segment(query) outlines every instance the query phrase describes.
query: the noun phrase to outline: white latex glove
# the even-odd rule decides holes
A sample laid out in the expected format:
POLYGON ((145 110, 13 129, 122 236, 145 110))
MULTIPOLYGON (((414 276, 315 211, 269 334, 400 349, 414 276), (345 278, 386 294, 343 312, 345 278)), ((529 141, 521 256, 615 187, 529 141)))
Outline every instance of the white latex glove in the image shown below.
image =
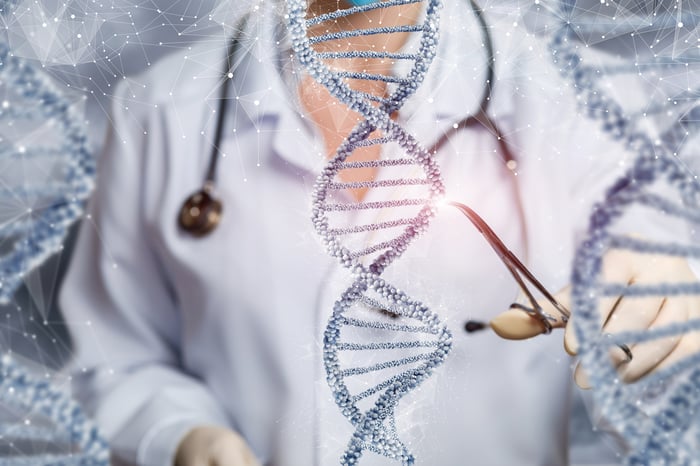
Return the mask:
MULTIPOLYGON (((654 296, 643 298, 630 297, 606 298, 599 301, 601 332, 614 334, 623 331, 639 331, 700 318, 700 295, 685 296, 654 296)), ((661 255, 642 254, 625 250, 613 250, 604 255, 602 272, 605 282, 627 283, 632 287, 636 284, 653 284, 677 282, 689 283, 699 281, 684 258, 661 255)), ((665 368, 686 357, 700 351, 700 331, 679 335, 628 346, 634 358, 628 363, 625 353, 616 347, 611 353, 611 357, 623 381, 629 383, 657 370, 665 368)), ((540 321, 520 310, 511 309, 499 315, 491 321, 490 325, 497 334, 506 339, 524 339, 544 333, 544 327, 540 321)), ((569 354, 576 355, 578 346, 571 322, 576 318, 572 315, 568 325, 564 325, 560 315, 547 300, 541 300, 540 304, 546 313, 559 319, 553 323, 553 328, 565 328, 564 347, 569 354)), ((554 296, 565 308, 570 309, 570 287, 566 287, 554 296)), ((576 369, 574 379, 581 388, 590 388, 586 375, 579 364, 576 369)))
POLYGON ((201 426, 193 429, 185 436, 178 446, 175 462, 175 466, 261 466, 253 454, 242 437, 229 429, 213 426, 201 426))

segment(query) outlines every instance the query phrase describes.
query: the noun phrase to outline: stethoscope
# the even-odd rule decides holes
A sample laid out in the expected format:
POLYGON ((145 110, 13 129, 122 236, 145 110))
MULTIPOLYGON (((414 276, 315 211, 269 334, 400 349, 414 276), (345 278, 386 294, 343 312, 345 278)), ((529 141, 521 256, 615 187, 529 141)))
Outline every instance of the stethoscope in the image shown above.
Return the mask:
POLYGON ((221 145, 226 114, 229 86, 228 80, 232 78, 232 63, 240 43, 243 28, 241 27, 229 46, 227 51, 224 72, 225 80, 221 87, 215 133, 206 174, 202 188, 189 196, 184 202, 180 210, 178 221, 181 230, 195 237, 203 237, 212 232, 220 222, 223 205, 220 199, 214 196, 214 192, 217 169, 218 157, 221 145))
MULTIPOLYGON (((221 86, 216 127, 209 159, 209 164, 202 188, 189 196, 181 207, 178 220, 181 230, 195 237, 202 237, 212 232, 220 222, 222 211, 222 201, 214 196, 216 174, 226 115, 228 94, 230 85, 227 78, 221 86)), ((492 39, 481 9, 474 1, 470 0, 471 7, 479 24, 486 52, 486 77, 485 84, 477 111, 451 126, 429 149, 430 153, 436 154, 456 131, 481 125, 497 139, 499 152, 506 166, 513 171, 517 165, 516 160, 502 131, 488 115, 488 110, 493 90, 495 71, 492 39)), ((223 76, 230 78, 232 74, 232 62, 239 47, 243 28, 241 27, 228 48, 223 76)), ((524 220, 523 214, 520 220, 524 220)))
MULTIPOLYGON (((202 237, 213 231, 220 222, 222 211, 222 202, 214 196, 214 190, 218 158, 226 114, 229 83, 226 79, 221 86, 221 90, 216 127, 208 168, 203 186, 200 190, 189 196, 182 205, 178 220, 181 229, 194 237, 202 237)), ((559 313, 565 323, 571 315, 535 277, 478 214, 466 205, 456 202, 448 202, 467 217, 487 241, 502 261, 515 280, 529 304, 513 303, 510 307, 522 310, 541 322, 545 333, 552 331, 552 324, 556 319, 543 311, 526 283, 531 285, 545 297, 559 313)), ((436 155, 458 130, 480 126, 487 130, 496 138, 500 156, 507 169, 514 172, 517 166, 517 160, 509 145, 504 133, 488 114, 494 84, 495 68, 493 42, 481 8, 472 0, 468 0, 479 25, 486 54, 486 80, 477 111, 449 127, 427 151, 436 155)), ((233 39, 227 51, 224 75, 230 79, 232 75, 232 63, 239 46, 244 28, 239 26, 237 35, 233 39)), ((464 330, 470 333, 487 328, 487 323, 469 320, 465 323, 464 330)), ((517 213, 525 235, 527 234, 524 210, 519 196, 516 200, 517 213)), ((619 346, 625 353, 629 362, 632 358, 632 353, 626 345, 619 346)), ((359 3, 377 0, 353 0, 359 3)), ((513 183, 517 182, 513 172, 513 183)), ((241 25, 246 21, 245 17, 241 25)))

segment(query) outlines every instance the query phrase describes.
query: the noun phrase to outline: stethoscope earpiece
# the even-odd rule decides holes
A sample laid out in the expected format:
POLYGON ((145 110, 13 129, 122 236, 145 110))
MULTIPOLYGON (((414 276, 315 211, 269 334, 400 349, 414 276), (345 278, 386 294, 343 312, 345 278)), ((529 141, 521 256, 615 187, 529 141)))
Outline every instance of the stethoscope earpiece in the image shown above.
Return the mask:
POLYGON ((180 211, 179 220, 180 227, 186 232, 196 237, 201 237, 207 235, 219 224, 222 210, 222 203, 217 199, 211 196, 210 191, 206 186, 201 190, 196 192, 187 198, 180 211))

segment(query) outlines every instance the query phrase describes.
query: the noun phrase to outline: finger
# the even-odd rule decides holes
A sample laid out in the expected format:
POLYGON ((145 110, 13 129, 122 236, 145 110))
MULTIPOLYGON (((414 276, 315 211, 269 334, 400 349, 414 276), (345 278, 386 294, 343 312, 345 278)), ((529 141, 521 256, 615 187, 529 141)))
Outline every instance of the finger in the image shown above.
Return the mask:
MULTIPOLYGON (((603 282, 608 283, 625 283, 630 286, 634 281, 636 270, 634 259, 635 256, 624 250, 614 249, 608 251, 603 257, 602 269, 601 273, 603 282)), ((604 327, 619 305, 622 297, 609 297, 598 300, 598 308, 600 319, 601 327, 604 327)))
POLYGON ((220 454, 212 455, 209 460, 206 466, 258 466, 258 463, 254 463, 248 460, 244 455, 239 452, 236 452, 232 454, 220 454))
MULTIPOLYGON (((530 338, 546 332, 546 328, 539 318, 528 313, 522 310, 511 308, 492 319, 490 325, 494 332, 502 338, 516 340, 530 338)), ((565 324, 564 318, 552 303, 545 299, 537 301, 545 314, 552 316, 554 320, 549 322, 553 328, 563 328, 565 324)), ((553 296, 564 308, 568 309, 570 300, 570 288, 569 285, 553 296)))
MULTIPOLYGON (((621 301, 622 297, 617 297, 613 298, 604 298, 599 300, 598 309, 599 321, 602 328, 607 322, 609 317, 615 310, 621 301)), ((575 315, 572 314, 566 326, 564 340, 564 347, 568 354, 573 356, 577 355, 579 346, 575 331, 574 323, 575 315)))
POLYGON ((579 346, 574 327, 574 322, 575 316, 571 315, 565 329, 564 342, 564 348, 567 353, 572 356, 577 355, 579 346))
POLYGON ((639 268, 636 259, 638 255, 622 249, 613 249, 606 252, 602 259, 602 269, 601 271, 604 282, 627 283, 630 279, 634 277, 639 268))
MULTIPOLYGON (((546 332, 546 328, 540 319, 521 310, 511 309, 502 313, 490 321, 489 324, 496 334, 504 339, 517 340, 526 339, 546 332)), ((552 322, 552 327, 560 327, 559 322, 552 322)))
MULTIPOLYGON (((600 328, 606 327, 605 326, 620 304, 622 300, 622 296, 618 297, 610 297, 598 299, 597 308, 599 318, 600 328)), ((632 284, 630 279, 630 281, 628 281, 628 285, 632 284)))
MULTIPOLYGON (((625 331, 642 331, 649 328, 652 323, 657 319, 665 302, 665 297, 654 296, 646 298, 622 298, 607 320, 603 328, 603 333, 614 334, 625 331)), ((614 365, 618 365, 629 360, 628 354, 619 347, 616 347, 610 350, 614 365)))
POLYGON ((233 439, 226 443, 215 445, 210 451, 210 455, 209 466, 256 466, 259 464, 250 450, 240 439, 233 439))
MULTIPOLYGON (((685 358, 700 352, 700 331, 695 331, 682 334, 678 343, 672 350, 668 356, 661 361, 652 371, 663 370, 671 366, 685 358)), ((686 298, 678 298, 685 304, 686 314, 680 316, 681 321, 684 322, 689 318, 693 318, 698 308, 699 301, 686 298)))
POLYGON ((201 452, 198 452, 192 455, 187 458, 180 458, 176 464, 176 466, 210 466, 210 461, 211 461, 209 456, 201 452))
MULTIPOLYGON (((660 366, 674 351, 678 346, 681 340, 681 335, 672 336, 638 344, 631 346, 633 358, 629 363, 623 364, 619 367, 619 372, 623 381, 629 383, 634 382, 660 366)), ((651 330, 668 325, 672 323, 686 321, 688 314, 688 308, 682 300, 670 299, 665 301, 656 319, 647 328, 651 330)))
POLYGON ((696 331, 696 332, 687 333, 683 334, 678 344, 667 357, 660 362, 658 366, 653 369, 655 370, 663 370, 673 365, 681 360, 693 355, 700 353, 700 332, 696 331))
POLYGON ((241 464, 247 466, 262 466, 262 465, 256 457, 250 448, 246 448, 243 454, 245 458, 245 462, 241 464))
POLYGON ((578 387, 585 390, 592 388, 590 383, 586 372, 581 363, 578 363, 574 372, 574 380, 578 387))
MULTIPOLYGON (((630 348, 634 358, 628 362, 625 353, 618 348, 613 350, 620 377, 624 382, 629 383, 636 381, 653 371, 665 369, 684 358, 700 351, 700 331, 693 334, 686 334, 682 336, 673 336, 635 345, 630 348)), ((692 306, 687 299, 678 297, 662 301, 662 306, 653 322, 649 324, 648 329, 651 330, 666 326, 673 323, 686 321, 689 317, 692 306)), ((574 375, 574 379, 578 386, 584 389, 591 388, 585 369, 579 364, 576 368, 574 375)), ((618 331, 615 327, 621 320, 616 319, 611 330, 618 331)), ((624 330, 633 330, 633 328, 628 328, 624 330)))

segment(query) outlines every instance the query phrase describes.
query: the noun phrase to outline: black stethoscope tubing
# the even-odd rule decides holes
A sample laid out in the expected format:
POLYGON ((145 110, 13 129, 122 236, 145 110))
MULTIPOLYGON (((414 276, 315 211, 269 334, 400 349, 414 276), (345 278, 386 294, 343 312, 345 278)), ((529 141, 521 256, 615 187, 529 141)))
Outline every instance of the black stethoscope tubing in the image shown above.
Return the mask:
MULTIPOLYGON (((221 201, 213 196, 217 172, 217 167, 224 129, 230 84, 229 81, 232 74, 232 63, 240 43, 243 27, 239 27, 227 50, 224 74, 224 81, 221 85, 221 89, 215 133, 204 183, 202 188, 188 197, 182 205, 178 219, 182 230, 196 237, 202 237, 211 232, 219 223, 222 209, 221 201)), ((487 58, 487 69, 485 84, 477 111, 452 125, 427 151, 435 155, 451 137, 458 130, 476 126, 481 126, 496 137, 500 154, 507 167, 513 167, 516 159, 500 128, 487 114, 492 95, 495 75, 495 65, 493 44, 483 12, 474 0, 468 0, 479 24, 487 58)), ((520 205, 518 214, 524 219, 520 205)), ((241 20, 240 26, 245 25, 246 19, 241 20)))
MULTIPOLYGON (((232 76, 233 61, 240 42, 242 31, 242 26, 229 45, 226 56, 226 65, 217 112, 216 128, 207 170, 202 188, 189 196, 183 203, 178 216, 178 224, 182 230, 195 237, 204 237, 214 230, 220 221, 223 206, 221 200, 214 196, 214 192, 220 149, 223 138, 230 84, 228 83, 232 76)), ((240 25, 244 26, 245 18, 240 25)))
POLYGON ((232 74, 232 62, 239 44, 241 31, 231 42, 228 49, 226 59, 226 71, 224 77, 225 81, 222 85, 220 99, 217 111, 218 112, 214 140, 210 157, 209 165, 204 183, 214 184, 216 176, 218 157, 223 136, 223 131, 226 115, 227 102, 229 94, 229 90, 230 86, 228 82, 231 78, 232 74))
POLYGON ((514 162, 516 159, 507 142, 501 130, 489 116, 488 111, 492 96, 495 77, 495 57, 492 38, 482 10, 473 0, 469 0, 470 5, 479 24, 487 58, 486 62, 487 66, 485 83, 481 98, 476 112, 464 118, 449 128, 429 149, 429 153, 436 154, 455 132, 459 130, 480 125, 490 132, 496 137, 499 147, 499 151, 505 163, 514 162))
MULTIPOLYGON (((239 24, 238 32, 229 45, 226 56, 226 67, 222 84, 215 133, 211 153, 203 187, 186 199, 182 206, 179 218, 180 228, 196 237, 207 235, 217 226, 220 220, 222 208, 221 201, 212 196, 217 172, 217 166, 223 134, 230 83, 233 71, 232 63, 239 46, 246 17, 239 24)), ((430 154, 436 154, 458 130, 477 126, 481 126, 492 134, 496 138, 500 155, 509 171, 514 171, 517 164, 517 160, 500 128, 488 115, 495 79, 495 57, 492 38, 482 10, 474 0, 468 0, 479 24, 487 58, 487 68, 485 84, 477 111, 449 127, 428 150, 430 154)), ((553 318, 544 313, 526 286, 525 281, 530 283, 545 296, 565 320, 570 316, 568 312, 536 279, 523 264, 502 242, 478 214, 464 204, 451 202, 464 213, 499 255, 523 292, 528 298, 532 307, 516 304, 512 306, 523 310, 540 319, 548 332, 552 329, 549 321, 553 318)), ((523 206, 516 188, 515 197, 517 213, 523 229, 523 243, 527 244, 527 226, 523 206)), ((477 321, 468 321, 464 327, 467 332, 478 331, 486 327, 485 323, 477 321)), ((627 361, 632 361, 632 353, 626 345, 620 345, 627 356, 627 361)), ((513 183, 517 184, 517 179, 513 172, 513 183)))

